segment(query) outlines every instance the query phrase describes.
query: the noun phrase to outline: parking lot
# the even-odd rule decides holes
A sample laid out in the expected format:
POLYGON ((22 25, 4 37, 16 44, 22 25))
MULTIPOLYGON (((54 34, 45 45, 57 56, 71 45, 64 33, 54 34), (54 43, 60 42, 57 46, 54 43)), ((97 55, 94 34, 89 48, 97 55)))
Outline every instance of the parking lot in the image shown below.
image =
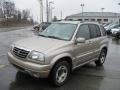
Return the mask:
POLYGON ((57 88, 54 87, 50 85, 47 79, 38 79, 31 77, 27 75, 23 75, 19 72, 18 72, 8 63, 7 58, 7 53, 10 49, 10 44, 12 44, 12 42, 28 37, 34 36, 34 34, 31 28, 32 27, 27 27, 27 28, 19 30, 12 31, 6 32, 1 32, 0 35, 0 90, 120 90, 120 50, 120 40, 112 37, 109 37, 109 48, 107 58, 105 63, 103 67, 96 67, 94 63, 91 63, 79 68, 73 72, 68 81, 64 86, 57 88))

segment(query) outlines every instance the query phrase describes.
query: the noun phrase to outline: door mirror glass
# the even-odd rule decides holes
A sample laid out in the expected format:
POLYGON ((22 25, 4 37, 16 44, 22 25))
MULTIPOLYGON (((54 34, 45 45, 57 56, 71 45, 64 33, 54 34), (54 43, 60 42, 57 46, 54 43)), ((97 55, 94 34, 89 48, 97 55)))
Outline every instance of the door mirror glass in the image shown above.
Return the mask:
POLYGON ((76 41, 76 43, 85 43, 86 39, 85 41, 85 38, 77 38, 76 41))

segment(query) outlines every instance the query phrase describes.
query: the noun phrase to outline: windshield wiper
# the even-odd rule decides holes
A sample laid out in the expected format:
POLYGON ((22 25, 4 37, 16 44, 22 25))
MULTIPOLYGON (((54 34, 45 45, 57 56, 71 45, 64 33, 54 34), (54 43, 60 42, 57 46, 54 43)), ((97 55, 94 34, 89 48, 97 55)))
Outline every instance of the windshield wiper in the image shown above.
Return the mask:
POLYGON ((43 37, 50 38, 55 38, 53 39, 65 40, 63 39, 55 36, 51 36, 41 35, 40 34, 38 35, 43 37))
POLYGON ((52 38, 61 40, 65 40, 64 39, 54 36, 47 36, 48 38, 52 38))
POLYGON ((39 34, 39 36, 46 37, 48 36, 42 35, 39 34))

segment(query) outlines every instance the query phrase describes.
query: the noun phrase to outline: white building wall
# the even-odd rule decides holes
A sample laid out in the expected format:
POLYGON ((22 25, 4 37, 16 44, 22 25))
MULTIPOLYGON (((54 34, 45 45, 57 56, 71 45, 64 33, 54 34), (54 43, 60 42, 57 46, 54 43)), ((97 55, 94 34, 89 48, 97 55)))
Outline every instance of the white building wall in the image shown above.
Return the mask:
POLYGON ((120 17, 106 17, 108 16, 104 17, 75 17, 71 16, 73 17, 69 17, 66 19, 73 20, 81 20, 86 21, 86 19, 89 19, 87 21, 91 21, 91 19, 95 19, 95 22, 98 22, 98 19, 101 20, 101 23, 106 23, 111 22, 115 23, 113 22, 119 22, 120 18, 120 17), (108 19, 108 21, 104 21, 104 19, 108 19))

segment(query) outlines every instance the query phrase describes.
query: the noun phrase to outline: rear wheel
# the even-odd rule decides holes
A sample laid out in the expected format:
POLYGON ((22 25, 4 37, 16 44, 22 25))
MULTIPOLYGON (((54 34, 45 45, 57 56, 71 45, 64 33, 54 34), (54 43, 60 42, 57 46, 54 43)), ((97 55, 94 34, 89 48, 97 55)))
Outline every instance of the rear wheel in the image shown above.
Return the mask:
POLYGON ((95 63, 97 66, 102 66, 104 64, 106 57, 107 51, 104 49, 103 48, 100 54, 99 58, 96 62, 95 60, 95 63))
POLYGON ((62 86, 67 80, 70 74, 70 67, 68 63, 69 62, 63 61, 59 62, 54 66, 54 67, 51 73, 50 78, 51 81, 53 85, 58 86, 62 86))

